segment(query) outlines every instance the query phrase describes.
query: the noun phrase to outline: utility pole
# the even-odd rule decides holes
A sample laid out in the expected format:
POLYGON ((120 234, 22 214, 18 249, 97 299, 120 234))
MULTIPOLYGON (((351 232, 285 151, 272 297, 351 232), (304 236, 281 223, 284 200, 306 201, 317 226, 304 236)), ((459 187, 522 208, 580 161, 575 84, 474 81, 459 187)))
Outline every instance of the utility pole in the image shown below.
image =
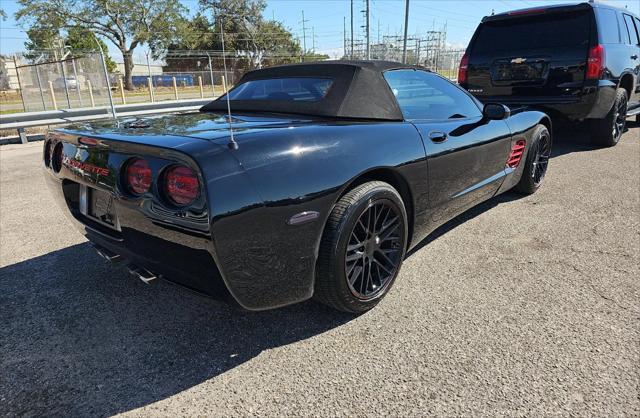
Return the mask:
POLYGON ((351 42, 350 49, 350 58, 354 60, 354 28, 353 7, 353 0, 351 0, 351 20, 350 33, 351 31, 350 38, 350 44, 351 42))
POLYGON ((403 46, 402 63, 406 64, 407 42, 408 29, 409 15, 409 0, 405 0, 405 13, 404 34, 403 46))
POLYGON ((316 27, 312 26, 312 50, 315 55, 315 28, 316 27))
POLYGON ((378 19, 377 26, 377 43, 380 44, 380 19, 378 19))
POLYGON ((343 17, 343 58, 346 58, 347 54, 346 39, 346 17, 343 17))
POLYGON ((302 18, 303 38, 303 54, 302 61, 304 61, 306 54, 306 30, 305 23, 307 22, 304 17, 304 11, 302 11, 302 18))
POLYGON ((370 12, 369 8, 370 0, 366 0, 366 8, 365 12, 366 16, 366 59, 370 61, 370 12))

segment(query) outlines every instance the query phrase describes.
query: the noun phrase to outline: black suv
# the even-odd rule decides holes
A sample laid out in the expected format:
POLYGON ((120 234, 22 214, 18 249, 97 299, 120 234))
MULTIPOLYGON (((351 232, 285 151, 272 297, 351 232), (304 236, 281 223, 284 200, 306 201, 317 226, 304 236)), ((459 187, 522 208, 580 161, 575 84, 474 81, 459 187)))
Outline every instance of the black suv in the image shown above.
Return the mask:
POLYGON ((582 3, 520 10, 484 17, 471 40, 461 63, 458 77, 459 84, 483 102, 500 102, 509 105, 526 105, 538 107, 552 116, 561 116, 573 121, 590 120, 593 141, 599 144, 609 146, 616 144, 624 131, 626 116, 640 115, 640 20, 628 11, 602 4, 582 3))

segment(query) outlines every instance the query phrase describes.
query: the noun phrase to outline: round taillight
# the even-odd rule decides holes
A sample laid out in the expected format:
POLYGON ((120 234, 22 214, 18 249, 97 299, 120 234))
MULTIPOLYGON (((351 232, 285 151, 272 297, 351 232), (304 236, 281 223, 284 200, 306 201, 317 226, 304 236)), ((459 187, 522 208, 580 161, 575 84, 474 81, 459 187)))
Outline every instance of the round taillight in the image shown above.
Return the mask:
POLYGON ((63 151, 63 144, 59 141, 55 146, 52 153, 51 158, 51 166, 55 173, 59 173, 62 167, 63 151))
POLYGON ((198 178, 196 174, 191 168, 184 166, 175 166, 170 168, 169 168, 164 177, 164 187, 166 195, 170 201, 179 206, 184 206, 193 202, 198 196, 200 187, 198 178))
POLYGON ((52 145, 50 140, 47 140, 44 147, 43 157, 45 166, 48 168, 51 166, 51 147, 52 145))
POLYGON ((126 165, 126 185, 129 191, 138 195, 143 194, 149 190, 152 182, 152 173, 147 161, 141 158, 135 158, 126 165))

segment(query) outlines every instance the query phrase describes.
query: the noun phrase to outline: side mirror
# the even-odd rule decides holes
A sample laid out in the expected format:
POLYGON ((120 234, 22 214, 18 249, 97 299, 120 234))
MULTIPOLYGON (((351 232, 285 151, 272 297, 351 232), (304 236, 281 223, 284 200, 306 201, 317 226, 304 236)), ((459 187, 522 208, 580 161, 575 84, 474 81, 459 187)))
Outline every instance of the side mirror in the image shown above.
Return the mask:
POLYGON ((483 113, 484 117, 490 120, 502 120, 506 119, 510 117, 510 109, 506 106, 501 104, 495 103, 488 103, 484 106, 483 113))

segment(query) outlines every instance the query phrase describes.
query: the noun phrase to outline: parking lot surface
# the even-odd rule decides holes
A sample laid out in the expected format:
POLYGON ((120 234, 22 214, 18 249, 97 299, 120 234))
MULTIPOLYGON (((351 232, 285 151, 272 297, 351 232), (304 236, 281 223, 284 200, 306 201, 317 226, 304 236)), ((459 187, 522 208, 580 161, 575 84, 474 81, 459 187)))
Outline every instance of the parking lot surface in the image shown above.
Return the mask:
POLYGON ((261 313, 243 312, 162 281, 153 287, 133 278, 122 265, 111 265, 100 259, 53 202, 40 171, 41 144, 0 146, 0 415, 247 415, 510 415, 556 415, 639 416, 640 406, 640 128, 633 123, 617 147, 604 149, 590 147, 584 133, 567 132, 557 137, 545 184, 536 194, 524 198, 510 193, 493 199, 449 222, 408 256, 393 290, 377 308, 359 317, 338 313, 312 302, 261 313))

